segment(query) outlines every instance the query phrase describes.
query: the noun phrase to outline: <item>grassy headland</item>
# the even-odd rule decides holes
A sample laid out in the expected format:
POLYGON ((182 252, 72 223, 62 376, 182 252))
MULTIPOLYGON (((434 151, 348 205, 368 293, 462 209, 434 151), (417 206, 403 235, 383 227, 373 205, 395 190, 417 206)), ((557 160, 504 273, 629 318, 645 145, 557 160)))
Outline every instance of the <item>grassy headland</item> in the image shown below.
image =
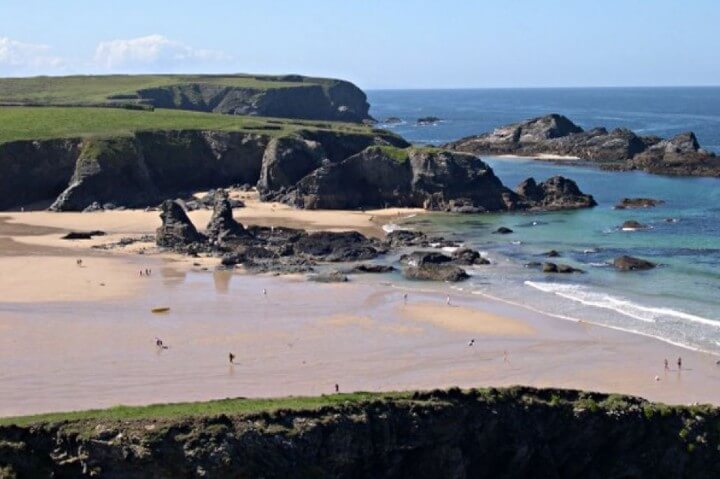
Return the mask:
POLYGON ((373 129, 358 124, 335 122, 321 122, 309 120, 277 119, 252 116, 230 115, 179 110, 131 110, 110 108, 68 107, 0 107, 0 143, 21 140, 34 140, 96 136, 127 136, 137 131, 152 130, 198 130, 243 131, 255 132, 276 136, 289 134, 304 129, 328 130, 348 133, 371 134, 373 129))

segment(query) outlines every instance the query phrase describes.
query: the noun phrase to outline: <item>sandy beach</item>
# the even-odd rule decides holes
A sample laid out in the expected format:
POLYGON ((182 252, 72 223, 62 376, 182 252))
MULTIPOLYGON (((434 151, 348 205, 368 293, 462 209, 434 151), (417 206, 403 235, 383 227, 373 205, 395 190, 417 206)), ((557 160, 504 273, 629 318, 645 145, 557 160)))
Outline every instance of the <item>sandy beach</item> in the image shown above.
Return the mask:
MULTIPOLYGON (((126 248, 94 249, 90 246, 151 233, 160 224, 157 212, 119 211, 87 214, 35 212, 0 214, 0 263, 2 267, 0 313, 0 416, 129 404, 182 401, 241 396, 256 397, 330 393, 337 382, 342 391, 513 385, 551 386, 630 394, 670 403, 706 402, 720 405, 720 370, 715 356, 683 349, 657 340, 582 323, 565 321, 478 295, 463 295, 442 284, 420 290, 402 282, 399 275, 384 276, 381 281, 359 277, 344 285, 308 283, 301 277, 250 276, 214 269, 217 258, 181 258, 158 252, 151 243, 136 243, 126 248), (69 230, 103 229, 108 235, 72 243, 59 237, 69 230), (149 311, 156 306, 170 306, 170 312, 160 316, 149 311), (161 351, 153 343, 157 335, 170 347, 161 351), (227 363, 229 351, 238 357, 235 366, 227 363), (149 268, 154 272, 148 277, 139 277, 139 270, 149 268), (685 367, 678 371, 674 361, 682 355, 685 367), (670 359, 670 371, 663 370, 663 358, 670 359)), ((244 223, 286 225, 316 229, 358 229, 381 236, 381 225, 418 212, 405 210, 354 212, 298 211, 280 205, 260 204, 247 197, 247 208, 235 210, 235 218, 244 223)), ((210 211, 195 211, 189 216, 201 228, 209 218, 210 211)))

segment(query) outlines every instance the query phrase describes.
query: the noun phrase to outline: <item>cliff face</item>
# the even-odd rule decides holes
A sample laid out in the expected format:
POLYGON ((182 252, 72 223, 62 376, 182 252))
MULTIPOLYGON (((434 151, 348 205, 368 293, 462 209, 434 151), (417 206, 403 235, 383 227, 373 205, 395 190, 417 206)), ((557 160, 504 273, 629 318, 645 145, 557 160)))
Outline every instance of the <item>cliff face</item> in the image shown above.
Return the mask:
MULTIPOLYGON (((433 148, 397 148, 389 146, 372 146, 342 161, 327 161, 319 163, 310 159, 303 162, 305 175, 294 184, 261 182, 259 188, 264 198, 284 202, 298 207, 312 209, 343 209, 401 207, 422 207, 433 211, 480 212, 523 209, 553 209, 587 207, 596 205, 591 196, 583 194, 572 181, 562 178, 536 185, 531 195, 525 195, 525 190, 514 192, 505 187, 490 167, 474 155, 433 148)), ((280 163, 284 156, 277 152, 276 159, 265 157, 263 169, 280 163)), ((300 152, 306 151, 308 146, 298 147, 300 152)))
MULTIPOLYGON (((155 206, 165 199, 181 193, 204 188, 225 187, 235 184, 256 184, 260 178, 265 151, 272 138, 268 135, 246 132, 188 130, 138 132, 133 135, 105 138, 29 141, 17 141, 0 145, 0 210, 37 202, 55 200, 51 208, 57 211, 75 211, 83 209, 94 203, 131 207, 155 206)), ((381 132, 364 135, 355 133, 308 131, 274 141, 315 144, 323 156, 335 157, 357 153, 371 143, 408 145, 398 137, 381 132), (304 140, 304 135, 314 139, 304 140)), ((291 167, 284 165, 288 175, 292 176, 291 167)), ((297 168, 292 155, 290 166, 297 168)))
POLYGON ((140 478, 215 477, 252 478, 504 478, 527 477, 550 478, 720 478, 720 411, 709 407, 666 407, 634 398, 568 391, 513 388, 463 392, 458 390, 440 391, 325 407, 315 410, 288 410, 250 415, 142 420, 89 420, 19 427, 0 427, 0 477, 61 477, 140 478))
POLYGON ((617 129, 610 131, 600 127, 585 131, 561 115, 553 114, 498 128, 490 133, 464 138, 445 145, 450 149, 482 155, 497 154, 510 154, 528 156, 547 154, 574 156, 587 161, 595 162, 608 169, 629 170, 637 169, 653 173, 675 175, 720 176, 720 158, 700 147, 693 133, 684 133, 670 139, 664 139, 652 136, 640 136, 627 129, 617 129))
POLYGON ((332 80, 323 85, 298 83, 298 86, 265 89, 227 86, 207 83, 192 83, 143 89, 137 91, 137 96, 143 103, 162 108, 173 108, 230 114, 320 120, 359 122, 372 119, 369 114, 369 105, 365 93, 350 82, 338 80, 332 80))

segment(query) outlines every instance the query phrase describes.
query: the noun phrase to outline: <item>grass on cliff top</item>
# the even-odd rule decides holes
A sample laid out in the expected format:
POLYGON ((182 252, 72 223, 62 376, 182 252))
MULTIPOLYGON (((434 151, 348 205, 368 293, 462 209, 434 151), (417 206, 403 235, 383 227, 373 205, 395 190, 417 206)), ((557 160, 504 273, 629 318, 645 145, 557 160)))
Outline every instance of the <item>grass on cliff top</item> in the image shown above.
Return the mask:
POLYGON ((249 116, 243 116, 174 110, 157 109, 153 111, 118 109, 114 108, 57 107, 0 107, 0 143, 19 140, 34 140, 96 136, 126 136, 136 131, 153 130, 201 130, 248 131, 275 136, 286 135, 301 130, 315 129, 330 130, 349 133, 372 134, 372 128, 357 124, 337 122, 320 122, 311 120, 277 119, 249 116))
POLYGON ((380 393, 356 392, 312 397, 294 397, 267 399, 246 399, 242 398, 183 403, 156 404, 145 406, 118 406, 106 409, 54 413, 15 417, 0 418, 0 426, 16 425, 21 426, 40 423, 48 423, 66 421, 99 420, 131 420, 175 418, 201 416, 249 414, 263 412, 270 412, 282 409, 305 410, 350 403, 357 403, 384 398, 401 399, 410 397, 413 393, 380 393))
POLYGON ((315 85, 325 86, 334 80, 292 76, 213 75, 80 75, 78 76, 14 78, 0 78, 0 102, 8 103, 61 105, 66 104, 83 104, 104 103, 111 97, 117 95, 134 95, 138 90, 194 83, 256 89, 260 90, 315 85))

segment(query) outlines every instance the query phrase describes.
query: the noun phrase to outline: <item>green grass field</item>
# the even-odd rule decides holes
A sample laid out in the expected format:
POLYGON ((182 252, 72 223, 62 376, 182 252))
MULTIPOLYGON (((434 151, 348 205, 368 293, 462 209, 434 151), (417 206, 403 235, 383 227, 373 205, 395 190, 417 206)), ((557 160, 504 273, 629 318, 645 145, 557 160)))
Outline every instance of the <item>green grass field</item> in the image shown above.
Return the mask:
POLYGON ((334 80, 301 77, 289 79, 293 81, 279 81, 281 77, 242 75, 108 75, 100 76, 33 77, 29 78, 0 78, 0 103, 37 104, 59 105, 68 104, 95 104, 107 102, 109 97, 116 95, 133 95, 137 90, 192 83, 200 83, 244 88, 263 89, 298 87, 309 85, 327 85, 334 80))
POLYGON ((44 422, 74 421, 94 419, 99 420, 129 420, 175 418, 199 416, 210 416, 222 414, 233 415, 275 411, 281 409, 305 410, 348 403, 356 403, 385 398, 400 399, 412 397, 412 393, 379 393, 357 392, 352 393, 328 395, 313 397, 292 397, 269 399, 228 399, 199 402, 160 404, 144 406, 118 406, 106 409, 55 413, 16 417, 0 418, 0 426, 16 425, 20 426, 44 422))
POLYGON ((369 134, 372 130, 368 127, 356 124, 335 122, 322 122, 306 120, 274 119, 270 118, 160 109, 153 111, 131 110, 111 108, 61 107, 0 107, 0 143, 19 140, 32 140, 97 136, 122 136, 129 135, 136 131, 151 130, 197 130, 252 131, 275 136, 288 134, 303 129, 321 129, 355 133, 369 134))

